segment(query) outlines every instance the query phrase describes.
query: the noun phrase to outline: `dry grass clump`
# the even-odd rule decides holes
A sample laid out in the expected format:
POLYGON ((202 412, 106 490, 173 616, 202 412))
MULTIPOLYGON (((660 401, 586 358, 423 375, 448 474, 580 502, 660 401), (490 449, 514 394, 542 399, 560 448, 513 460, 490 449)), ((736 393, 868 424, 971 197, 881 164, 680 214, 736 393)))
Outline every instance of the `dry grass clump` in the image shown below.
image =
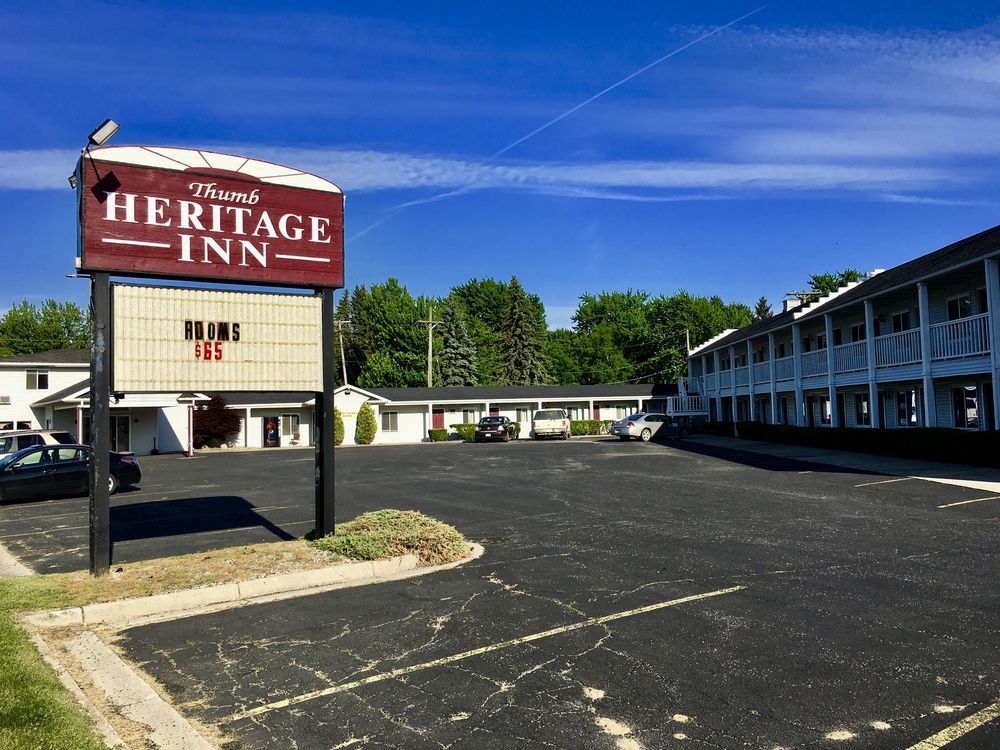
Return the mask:
POLYGON ((422 565, 435 565, 456 561, 469 555, 470 545, 455 528, 416 511, 406 511, 387 509, 363 514, 355 519, 337 526, 334 534, 309 542, 315 547, 353 560, 372 560, 406 554, 415 554, 422 565))

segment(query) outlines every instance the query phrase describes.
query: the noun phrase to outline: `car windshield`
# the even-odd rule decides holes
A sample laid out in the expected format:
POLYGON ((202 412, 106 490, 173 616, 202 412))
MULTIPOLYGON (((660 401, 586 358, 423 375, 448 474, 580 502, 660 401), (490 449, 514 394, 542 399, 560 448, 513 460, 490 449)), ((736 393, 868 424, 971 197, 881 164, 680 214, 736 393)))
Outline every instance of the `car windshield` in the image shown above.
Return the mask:
POLYGON ((480 420, 480 425, 494 425, 503 423, 503 417, 493 416, 491 417, 486 417, 480 420))
POLYGON ((537 420, 545 420, 564 419, 564 413, 560 410, 544 410, 536 413, 535 418, 537 420))
POLYGON ((645 413, 637 413, 629 415, 625 419, 634 421, 639 420, 646 416, 645 413))

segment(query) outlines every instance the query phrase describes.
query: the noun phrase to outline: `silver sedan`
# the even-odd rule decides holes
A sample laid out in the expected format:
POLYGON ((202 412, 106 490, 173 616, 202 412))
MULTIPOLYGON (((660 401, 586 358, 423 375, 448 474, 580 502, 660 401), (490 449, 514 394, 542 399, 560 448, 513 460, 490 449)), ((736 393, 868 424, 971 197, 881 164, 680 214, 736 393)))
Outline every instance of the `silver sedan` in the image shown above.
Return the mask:
POLYGON ((622 441, 634 438, 644 441, 649 441, 655 438, 676 437, 687 437, 689 431, 686 421, 669 417, 661 413, 646 413, 640 412, 628 416, 622 420, 613 423, 610 430, 611 435, 617 435, 622 441))

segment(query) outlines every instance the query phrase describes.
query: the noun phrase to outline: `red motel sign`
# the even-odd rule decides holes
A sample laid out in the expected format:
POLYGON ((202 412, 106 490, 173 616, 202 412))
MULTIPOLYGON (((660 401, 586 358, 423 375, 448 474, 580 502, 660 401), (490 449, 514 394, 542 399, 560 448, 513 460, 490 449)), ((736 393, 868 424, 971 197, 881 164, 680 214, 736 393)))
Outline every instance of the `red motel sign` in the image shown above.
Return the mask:
POLYGON ((287 167, 243 157, 198 150, 134 146, 92 148, 82 156, 77 168, 81 235, 79 270, 87 272, 106 271, 114 274, 313 288, 342 288, 344 284, 343 218, 344 196, 339 187, 322 178, 287 167))

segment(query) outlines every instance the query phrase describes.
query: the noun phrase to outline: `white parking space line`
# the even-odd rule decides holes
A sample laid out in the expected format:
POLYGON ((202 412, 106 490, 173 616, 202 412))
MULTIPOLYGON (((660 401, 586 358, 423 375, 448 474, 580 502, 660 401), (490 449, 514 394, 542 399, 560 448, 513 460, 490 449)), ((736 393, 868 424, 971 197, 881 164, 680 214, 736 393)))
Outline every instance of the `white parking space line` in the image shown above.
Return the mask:
POLYGON ((899 478, 862 483, 854 486, 857 488, 878 485, 899 482, 908 481, 914 479, 913 477, 903 477, 899 478))
POLYGON ((420 671, 449 664, 472 657, 581 629, 686 603, 737 592, 746 588, 746 586, 736 586, 728 588, 687 596, 617 613, 598 617, 478 648, 449 656, 374 675, 355 681, 332 686, 263 705, 231 715, 227 721, 233 722, 249 718, 316 699, 351 690, 362 686, 387 680, 420 671))
POLYGON ((1000 717, 1000 702, 997 702, 969 716, 955 724, 914 745, 910 746, 907 750, 938 750, 971 732, 981 726, 1000 717))
POLYGON ((995 495, 986 497, 954 502, 936 506, 940 509, 987 501, 1000 499, 1000 495, 995 495))

